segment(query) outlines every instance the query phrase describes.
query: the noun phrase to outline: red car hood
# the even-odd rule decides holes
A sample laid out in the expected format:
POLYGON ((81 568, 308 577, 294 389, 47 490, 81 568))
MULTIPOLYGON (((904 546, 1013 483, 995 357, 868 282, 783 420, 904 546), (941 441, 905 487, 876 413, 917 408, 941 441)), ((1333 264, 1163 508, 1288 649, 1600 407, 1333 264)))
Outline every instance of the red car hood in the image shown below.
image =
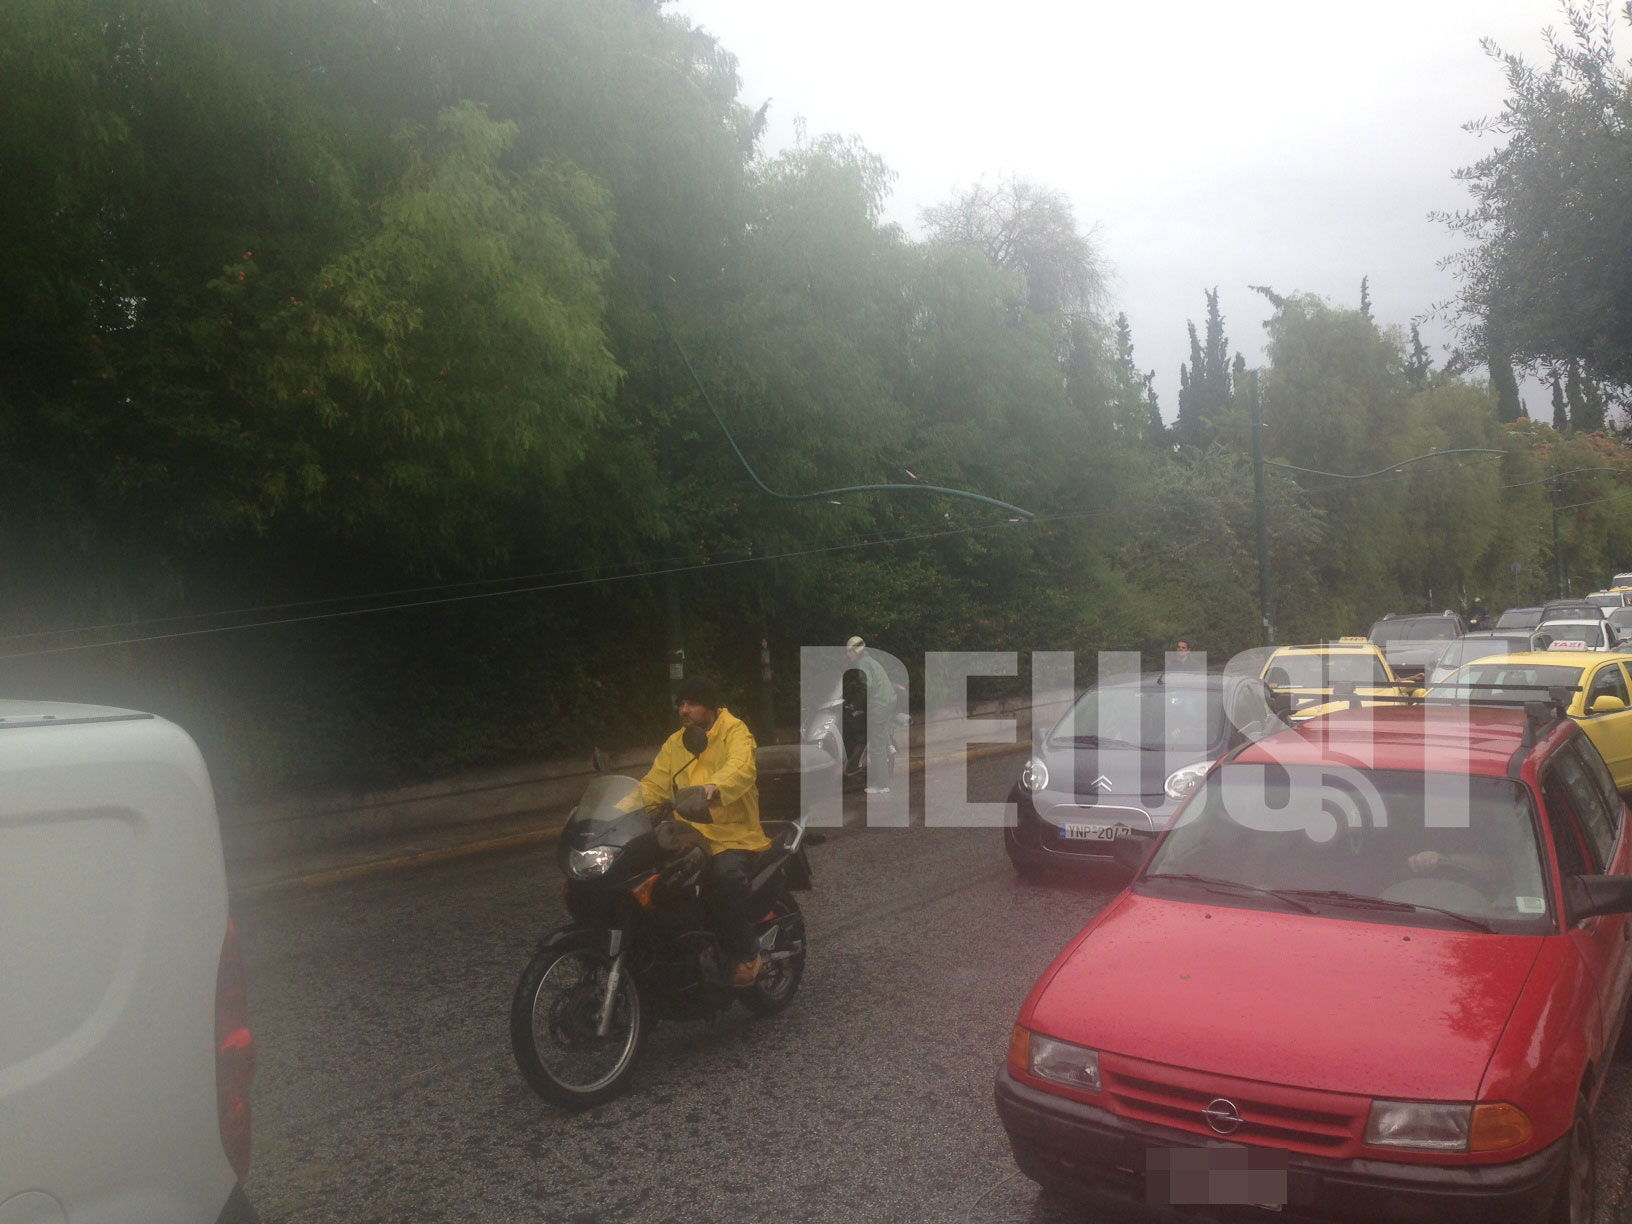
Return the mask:
POLYGON ((1473 1100, 1491 1055, 1543 943, 1543 938, 1399 926, 1277 911, 1269 912, 1129 894, 1066 954, 1036 999, 1027 1025, 1038 1032, 1099 1050, 1246 1079, 1361 1095, 1447 1100, 1473 1100))

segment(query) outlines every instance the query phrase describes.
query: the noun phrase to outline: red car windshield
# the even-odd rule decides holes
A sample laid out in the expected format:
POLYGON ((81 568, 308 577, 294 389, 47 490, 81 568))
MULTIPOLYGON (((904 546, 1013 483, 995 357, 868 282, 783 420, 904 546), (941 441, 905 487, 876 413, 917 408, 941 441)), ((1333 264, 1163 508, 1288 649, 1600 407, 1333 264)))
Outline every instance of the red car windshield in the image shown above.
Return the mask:
POLYGON ((1463 925, 1510 933, 1548 933, 1554 927, 1528 788, 1513 780, 1451 773, 1364 770, 1341 765, 1289 766, 1237 762, 1215 772, 1182 811, 1142 874, 1138 890, 1189 896, 1205 889, 1208 900, 1268 909, 1306 908, 1320 914, 1420 925, 1463 925))

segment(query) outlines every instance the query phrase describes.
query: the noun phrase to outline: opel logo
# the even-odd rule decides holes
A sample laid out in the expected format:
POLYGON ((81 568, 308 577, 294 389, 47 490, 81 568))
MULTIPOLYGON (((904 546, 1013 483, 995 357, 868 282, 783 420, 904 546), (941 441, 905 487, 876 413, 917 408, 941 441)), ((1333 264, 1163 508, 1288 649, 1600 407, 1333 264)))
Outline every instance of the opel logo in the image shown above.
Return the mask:
POLYGON ((1220 1098, 1210 1102, 1202 1114, 1210 1128, 1221 1135, 1231 1134, 1239 1128, 1243 1120, 1236 1106, 1228 1100, 1220 1098))

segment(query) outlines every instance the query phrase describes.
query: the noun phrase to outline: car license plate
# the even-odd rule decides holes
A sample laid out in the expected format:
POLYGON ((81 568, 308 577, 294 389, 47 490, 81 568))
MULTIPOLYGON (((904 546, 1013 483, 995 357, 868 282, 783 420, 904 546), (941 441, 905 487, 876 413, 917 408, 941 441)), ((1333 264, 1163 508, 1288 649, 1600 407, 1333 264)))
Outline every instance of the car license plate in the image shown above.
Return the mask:
POLYGON ((1126 825, 1096 825, 1076 823, 1068 823, 1060 825, 1060 837, 1066 840, 1080 840, 1113 841, 1120 837, 1124 837, 1132 834, 1132 829, 1126 825))
POLYGON ((1151 1148, 1146 1150, 1146 1177, 1147 1203, 1154 1206, 1192 1205, 1249 1206, 1272 1212, 1281 1212, 1288 1202, 1289 1152, 1281 1149, 1256 1149, 1219 1145, 1202 1148, 1151 1148))

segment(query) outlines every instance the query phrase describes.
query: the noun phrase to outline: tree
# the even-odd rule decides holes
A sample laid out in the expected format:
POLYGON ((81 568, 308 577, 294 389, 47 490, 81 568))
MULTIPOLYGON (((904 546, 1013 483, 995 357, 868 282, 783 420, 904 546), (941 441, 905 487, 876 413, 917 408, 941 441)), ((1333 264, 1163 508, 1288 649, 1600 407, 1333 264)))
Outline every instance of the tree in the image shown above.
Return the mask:
POLYGON ((1207 313, 1204 345, 1193 323, 1188 323, 1191 357, 1187 368, 1181 368, 1181 387, 1178 419, 1175 425, 1176 439, 1182 444, 1198 448, 1205 447, 1216 438, 1222 419, 1231 407, 1232 397, 1231 365, 1219 302, 1219 293, 1216 287, 1206 291, 1207 313))
POLYGON ((1504 420, 1516 417, 1517 396, 1505 363, 1510 360, 1527 370, 1568 361, 1580 362, 1584 376, 1604 381, 1623 399, 1632 385, 1632 299, 1624 290, 1632 280, 1632 225, 1627 225, 1627 179, 1632 170, 1632 84, 1616 53, 1608 0, 1566 3, 1567 37, 1548 33, 1552 62, 1541 69, 1487 41, 1486 50, 1504 64, 1509 94, 1498 117, 1467 126, 1508 137, 1503 147, 1458 173, 1473 195, 1473 207, 1440 218, 1471 245, 1447 261, 1461 281, 1457 310, 1464 347, 1490 359, 1491 375, 1502 397, 1504 420))
POLYGON ((1165 429, 1154 401, 1154 371, 1142 372, 1134 364, 1131 328, 1125 313, 1119 313, 1115 321, 1114 396, 1112 407, 1113 422, 1120 434, 1139 441, 1149 443, 1159 449, 1165 446, 1165 429))
POLYGON ((1524 413, 1513 366, 1512 351, 1507 344, 1504 331, 1499 326, 1487 326, 1485 333, 1485 361, 1493 388, 1498 394, 1498 417, 1505 422, 1517 421, 1524 413))
POLYGON ((1164 422, 1159 406, 1157 393, 1154 387, 1155 371, 1151 370, 1145 377, 1145 391, 1150 413, 1150 421, 1147 435, 1154 446, 1163 451, 1169 449, 1169 432, 1164 422))
POLYGON ((1106 281, 1103 263, 1090 237, 1079 229, 1070 201, 1062 193, 1013 177, 992 188, 979 184, 946 204, 925 209, 922 218, 931 241, 975 247, 995 266, 1025 275, 1030 308, 1037 313, 1056 313, 1097 319, 1105 299, 1106 281))
POLYGON ((1426 386, 1433 361, 1421 339, 1419 325, 1413 321, 1410 329, 1411 351, 1406 361, 1405 372, 1407 380, 1415 390, 1426 386))
POLYGON ((1565 396, 1569 404, 1571 425, 1577 432, 1588 433, 1603 431, 1606 425, 1606 407, 1604 398, 1592 379, 1584 376, 1580 362, 1572 359, 1567 365, 1565 384, 1565 396))
POLYGON ((1565 398, 1560 378, 1556 370, 1551 373, 1551 397, 1553 413, 1552 420, 1552 426, 1556 432, 1563 433, 1568 429, 1569 423, 1565 398))

